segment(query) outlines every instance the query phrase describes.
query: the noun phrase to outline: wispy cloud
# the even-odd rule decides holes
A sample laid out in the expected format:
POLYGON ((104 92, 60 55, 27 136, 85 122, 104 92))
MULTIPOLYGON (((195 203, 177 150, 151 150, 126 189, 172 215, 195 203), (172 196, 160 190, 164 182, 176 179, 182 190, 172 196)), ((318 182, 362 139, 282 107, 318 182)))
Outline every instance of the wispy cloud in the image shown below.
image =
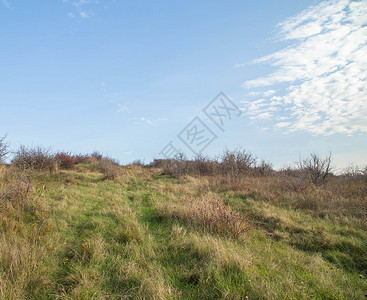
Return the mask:
POLYGON ((100 85, 100 90, 104 93, 108 92, 107 91, 107 84, 105 82, 101 82, 100 85))
POLYGON ((68 15, 70 17, 74 17, 72 18, 78 17, 83 18, 87 18, 91 17, 95 15, 95 13, 91 11, 91 6, 100 4, 100 2, 96 0, 63 0, 64 3, 67 3, 72 5, 73 9, 73 11, 69 12, 68 15))
POLYGON ((131 110, 130 108, 123 104, 120 104, 119 102, 118 107, 119 107, 117 111, 118 112, 130 112, 131 110))
POLYGON ((1 2, 3 5, 4 6, 9 9, 11 8, 11 6, 8 1, 4 0, 1 0, 1 2))
POLYGON ((275 127, 290 131, 301 130, 320 135, 339 133, 349 134, 367 132, 367 18, 367 1, 333 0, 322 2, 315 6, 310 7, 279 25, 279 39, 295 42, 292 46, 255 60, 254 63, 262 63, 271 65, 275 70, 266 76, 247 81, 242 85, 245 89, 255 89, 249 92, 249 96, 260 96, 261 100, 244 102, 245 111, 253 118, 262 118, 276 112, 275 121, 280 117, 285 121, 276 123, 275 127), (259 92, 257 88, 270 87, 274 88, 264 92, 259 92), (285 83, 288 88, 281 88, 285 83))
POLYGON ((80 17, 83 18, 88 18, 94 15, 93 13, 88 12, 84 11, 80 11, 79 14, 80 17))
POLYGON ((153 124, 152 121, 144 117, 138 117, 140 118, 136 118, 132 119, 136 122, 134 123, 141 123, 139 124, 144 123, 151 125, 153 124))
POLYGON ((146 117, 136 117, 131 119, 136 123, 134 124, 147 124, 151 126, 158 123, 159 122, 164 122, 169 120, 166 118, 160 118, 153 120, 150 119, 146 117))

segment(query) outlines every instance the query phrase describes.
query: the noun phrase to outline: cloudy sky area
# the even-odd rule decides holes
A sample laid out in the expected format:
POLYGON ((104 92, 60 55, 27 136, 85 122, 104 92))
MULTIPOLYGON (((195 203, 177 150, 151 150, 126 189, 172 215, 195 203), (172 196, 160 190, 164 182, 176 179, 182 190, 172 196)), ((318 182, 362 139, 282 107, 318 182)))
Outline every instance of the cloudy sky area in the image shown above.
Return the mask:
POLYGON ((243 147, 281 167, 311 152, 325 153, 332 151, 336 167, 341 168, 351 163, 361 165, 367 164, 367 94, 366 89, 367 59, 367 1, 334 0, 330 1, 236 1, 160 1, 68 0, 40 1, 0 0, 0 136, 6 132, 14 150, 21 144, 46 146, 76 153, 99 150, 126 163, 142 157, 148 163, 171 141, 190 157, 193 153, 177 136, 194 117, 198 116, 217 138, 202 153, 215 156, 225 148, 243 147), (223 131, 201 112, 221 90, 242 110, 241 116, 226 120, 223 131))
POLYGON ((350 135, 367 132, 367 87, 366 83, 367 73, 367 2, 341 1, 326 1, 309 8, 279 24, 279 39, 294 41, 293 45, 260 58, 254 60, 254 63, 262 63, 269 64, 274 67, 274 71, 265 76, 246 81, 242 86, 247 89, 262 87, 269 87, 268 91, 261 93, 253 92, 253 96, 261 97, 254 101, 245 102, 247 113, 257 119, 262 119, 266 118, 278 121, 274 126, 286 131, 306 131, 316 135, 329 135, 338 133, 350 135), (282 83, 287 83, 286 88, 276 88, 282 83))

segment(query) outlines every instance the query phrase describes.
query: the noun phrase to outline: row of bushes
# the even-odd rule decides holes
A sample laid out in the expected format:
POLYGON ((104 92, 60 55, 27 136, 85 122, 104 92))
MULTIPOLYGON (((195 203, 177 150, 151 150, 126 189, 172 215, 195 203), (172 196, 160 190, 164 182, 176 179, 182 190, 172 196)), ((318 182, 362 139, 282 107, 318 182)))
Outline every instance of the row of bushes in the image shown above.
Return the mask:
MULTIPOLYGON (((331 178, 335 177, 333 173, 332 160, 331 154, 322 156, 312 153, 307 157, 301 159, 294 165, 278 171, 274 170, 272 164, 263 160, 259 160, 256 156, 244 149, 231 150, 226 150, 219 156, 215 158, 210 158, 203 156, 197 156, 191 160, 186 159, 183 155, 179 155, 173 159, 156 159, 148 166, 162 168, 164 173, 173 176, 178 177, 186 175, 199 176, 205 176, 224 175, 231 178, 240 178, 246 176, 268 176, 275 175, 289 178, 297 186, 322 185, 328 182, 331 178)), ((21 146, 15 153, 12 164, 21 169, 31 169, 57 171, 58 168, 65 169, 72 169, 75 165, 83 163, 91 164, 95 169, 100 171, 105 174, 107 178, 116 177, 117 170, 113 168, 118 165, 118 162, 97 152, 90 154, 80 154, 76 155, 65 152, 59 152, 55 153, 43 147, 29 147, 21 146)), ((350 167, 339 177, 346 181, 351 180, 367 180, 367 166, 363 169, 356 167, 350 167)), ((6 135, 0 141, 0 164, 9 152, 8 145, 5 141, 6 135)), ((132 163, 136 165, 144 166, 143 162, 139 160, 132 163)))
POLYGON ((234 151, 226 150, 219 156, 215 158, 211 158, 200 155, 191 160, 187 160, 181 155, 173 159, 156 159, 149 165, 152 167, 156 167, 163 168, 164 173, 174 176, 190 175, 199 176, 224 174, 233 176, 235 177, 245 175, 267 175, 274 172, 272 164, 262 160, 258 160, 254 155, 243 149, 235 150, 234 151))
POLYGON ((78 155, 74 155, 70 153, 64 152, 59 152, 55 153, 48 149, 39 146, 37 147, 28 147, 21 145, 17 151, 16 151, 12 160, 12 164, 17 167, 21 169, 26 169, 45 170, 54 168, 55 164, 62 169, 72 169, 76 165, 82 163, 89 163, 93 164, 104 159, 103 155, 97 152, 90 154, 84 155, 80 154, 78 155))
POLYGON ((257 159, 255 156, 244 149, 233 150, 235 151, 226 150, 218 158, 211 158, 200 156, 195 157, 193 160, 186 160, 183 156, 179 156, 173 159, 155 159, 151 165, 153 167, 163 168, 164 173, 174 176, 190 175, 199 176, 225 175, 235 178, 246 176, 266 176, 280 174, 302 179, 307 182, 316 185, 320 185, 325 183, 333 176, 332 160, 331 154, 324 156, 320 156, 314 153, 307 157, 301 159, 292 167, 288 167, 279 171, 274 170, 272 164, 265 161, 257 159))
MULTIPOLYGON (((118 166, 119 164, 116 160, 104 156, 98 152, 94 152, 91 154, 80 154, 76 155, 66 152, 53 152, 50 150, 40 146, 34 147, 27 147, 22 144, 14 154, 12 161, 13 166, 20 170, 50 170, 50 172, 57 173, 58 169, 71 169, 80 164, 90 164, 94 170, 99 171, 104 174, 106 179, 113 179, 118 176, 119 172, 118 166)), ((0 139, 0 163, 3 163, 6 157, 9 153, 9 146, 5 141, 6 136, 0 139)))

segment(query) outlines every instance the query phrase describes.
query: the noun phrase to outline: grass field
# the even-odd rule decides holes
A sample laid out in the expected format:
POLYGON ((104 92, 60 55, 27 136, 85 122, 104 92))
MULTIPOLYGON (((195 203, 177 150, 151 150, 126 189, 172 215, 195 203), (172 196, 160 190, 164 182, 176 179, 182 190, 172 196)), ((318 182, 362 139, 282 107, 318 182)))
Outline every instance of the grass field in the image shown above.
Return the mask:
POLYGON ((367 238, 365 214, 359 209, 360 215, 340 212, 324 213, 279 200, 276 196, 261 197, 262 178, 242 190, 216 189, 208 179, 185 176, 178 178, 162 175, 159 169, 132 166, 120 167, 120 174, 111 181, 85 163, 71 170, 63 170, 54 175, 49 172, 32 171, 22 178, 15 174, 7 177, 6 172, 12 172, 4 167, 0 174, 1 190, 0 235, 0 299, 364 299, 367 292, 366 272, 367 266, 367 238), (236 214, 246 211, 248 230, 237 236, 231 235, 228 226, 241 226, 237 223, 215 224, 216 220, 224 220, 212 206, 199 206, 211 199, 220 199, 228 210, 227 216, 235 218, 236 214), (200 208, 210 215, 199 216, 195 211, 200 208), (21 189, 25 181, 29 185, 21 189))

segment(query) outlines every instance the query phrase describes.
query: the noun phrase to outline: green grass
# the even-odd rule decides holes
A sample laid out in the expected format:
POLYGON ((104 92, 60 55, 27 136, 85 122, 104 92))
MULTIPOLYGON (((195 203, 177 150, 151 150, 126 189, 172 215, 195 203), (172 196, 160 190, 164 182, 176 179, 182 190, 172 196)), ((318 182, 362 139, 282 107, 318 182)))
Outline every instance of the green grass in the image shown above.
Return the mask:
MULTIPOLYGON (((156 175, 147 170, 128 170, 116 180, 103 180, 103 174, 88 171, 87 166, 83 171, 63 171, 58 175, 43 174, 36 176, 37 185, 46 187, 41 204, 48 212, 47 223, 50 229, 41 236, 37 247, 37 268, 26 271, 28 260, 19 260, 19 270, 14 271, 11 266, 1 265, 0 270, 0 299, 246 299, 339 299, 363 299, 367 293, 366 273, 367 263, 367 236, 362 227, 352 226, 345 220, 338 221, 314 216, 311 212, 259 201, 243 195, 229 192, 215 195, 221 197, 235 210, 252 209, 257 217, 274 236, 270 237, 260 230, 255 230, 238 239, 214 235, 191 226, 178 216, 169 215, 185 206, 178 196, 205 194, 192 187, 190 183, 166 176, 156 175)), ((19 222, 19 230, 2 232, 1 239, 13 237, 14 245, 26 236, 31 224, 19 222)), ((6 255, 3 241, 1 259, 5 261, 6 255)))

